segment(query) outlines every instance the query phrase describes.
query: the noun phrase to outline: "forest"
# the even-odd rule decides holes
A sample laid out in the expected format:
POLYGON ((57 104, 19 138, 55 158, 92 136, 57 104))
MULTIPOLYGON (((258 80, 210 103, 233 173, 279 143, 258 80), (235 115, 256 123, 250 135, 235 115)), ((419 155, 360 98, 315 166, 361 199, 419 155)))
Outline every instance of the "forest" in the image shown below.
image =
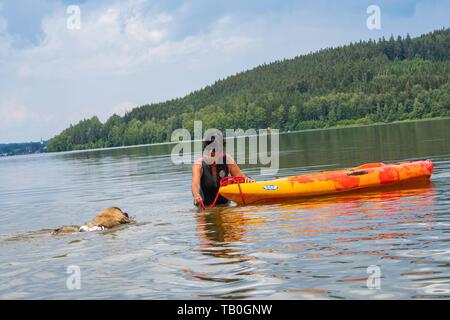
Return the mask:
POLYGON ((46 147, 47 141, 43 141, 39 142, 16 143, 0 144, 0 157, 5 156, 21 155, 26 154, 41 153, 46 152, 46 147))
POLYGON ((218 81, 200 90, 195 91, 184 97, 160 103, 139 106, 122 116, 114 114, 104 124, 96 117, 82 120, 49 140, 47 150, 51 152, 145 144, 169 141, 173 130, 184 127, 192 132, 195 119, 203 121, 203 129, 212 128, 224 129, 274 128, 285 131, 419 119, 450 116, 450 29, 441 29, 415 38, 401 36, 358 42, 335 48, 328 48, 312 53, 259 66, 218 81))

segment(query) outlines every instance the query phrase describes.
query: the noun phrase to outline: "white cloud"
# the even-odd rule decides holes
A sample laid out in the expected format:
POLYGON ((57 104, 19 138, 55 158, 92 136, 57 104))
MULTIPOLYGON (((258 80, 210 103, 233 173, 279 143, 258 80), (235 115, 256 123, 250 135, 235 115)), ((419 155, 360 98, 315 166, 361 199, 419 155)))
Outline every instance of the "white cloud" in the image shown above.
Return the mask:
MULTIPOLYGON (((41 135, 51 137, 70 124, 97 114, 103 121, 115 112, 121 114, 139 105, 183 95, 216 79, 218 75, 210 70, 213 60, 222 57, 222 62, 243 50, 252 46, 254 39, 239 32, 233 24, 238 23, 229 16, 225 16, 210 25, 202 32, 176 39, 171 33, 177 26, 177 14, 190 13, 179 9, 170 13, 163 11, 144 11, 145 2, 139 1, 131 2, 118 2, 92 10, 81 7, 81 29, 70 30, 66 28, 67 13, 64 7, 57 7, 42 19, 42 41, 31 47, 17 48, 7 41, 0 41, 0 64, 4 64, 3 70, 7 77, 0 78, 0 87, 4 84, 9 96, 16 94, 16 97, 24 95, 27 103, 36 114, 52 114, 55 123, 46 127, 44 132, 36 132, 36 136, 41 135), (188 78, 185 74, 195 69, 197 73, 188 78), (202 76, 206 69, 208 74, 206 78, 202 76), (131 99, 137 103, 125 102, 131 99)), ((6 30, 6 21, 0 20, 0 30, 6 30)), ((223 66, 214 66, 219 71, 223 66)), ((0 92, 0 99, 4 96, 4 92, 0 92)), ((27 118, 31 122, 34 118, 27 118)))
POLYGON ((183 60, 188 68, 194 68, 207 57, 229 54, 251 47, 256 41, 249 36, 234 34, 230 16, 225 16, 210 26, 206 32, 176 40, 170 38, 169 30, 177 18, 165 12, 150 13, 144 14, 141 9, 142 1, 126 3, 116 3, 106 8, 101 8, 91 12, 82 12, 82 26, 80 30, 70 30, 65 28, 67 16, 61 14, 62 10, 56 10, 54 14, 44 18, 42 24, 44 39, 38 46, 13 50, 10 54, 7 69, 17 77, 39 79, 39 81, 60 79, 66 81, 76 78, 133 74, 143 69, 183 60))
POLYGON ((23 105, 16 102, 11 101, 7 101, 0 104, 0 126, 12 126, 18 123, 23 122, 33 117, 34 113, 29 109, 23 105))
POLYGON ((136 107, 136 104, 131 102, 125 101, 126 102, 122 102, 114 106, 111 111, 112 111, 112 114, 116 114, 122 116, 127 112, 131 110, 135 107, 136 107))
MULTIPOLYGON (((140 2, 117 3, 106 8, 101 8, 91 12, 82 12, 82 25, 81 29, 70 30, 65 27, 67 16, 63 14, 64 10, 55 10, 54 14, 45 17, 42 22, 43 41, 34 47, 16 49, 9 47, 9 57, 3 57, 13 63, 8 66, 17 75, 44 78, 60 78, 64 79, 86 75, 91 76, 114 73, 133 72, 133 68, 141 66, 142 62, 147 61, 148 49, 157 45, 166 39, 168 33, 166 26, 172 21, 172 17, 164 12, 149 16, 140 13, 140 2)), ((0 33, 2 25, 2 20, 0 20, 0 33)))
POLYGON ((64 6, 56 3, 42 20, 42 40, 33 46, 15 47, 11 37, 7 32, 7 21, 0 16, 0 101, 24 101, 20 104, 3 104, 3 110, 9 110, 14 106, 20 123, 28 123, 29 130, 10 130, 10 136, 17 140, 43 136, 49 138, 70 124, 93 115, 99 115, 100 119, 105 119, 115 112, 121 113, 137 105, 165 100, 183 95, 226 76, 260 64, 351 41, 393 33, 407 33, 416 34, 430 31, 445 20, 448 6, 444 1, 435 1, 441 5, 420 4, 413 15, 394 19, 387 15, 383 16, 382 32, 372 33, 365 28, 366 6, 357 4, 325 6, 321 1, 294 5, 287 10, 250 12, 241 12, 237 9, 227 10, 214 15, 215 22, 204 14, 206 22, 192 21, 192 16, 199 6, 187 1, 172 9, 158 9, 154 2, 136 0, 109 2, 96 6, 87 2, 80 5, 82 22, 80 31, 66 29, 67 14, 64 6), (26 116, 31 112, 37 115, 49 115, 45 126, 34 125, 35 118, 26 116), (195 31, 189 29, 189 23, 196 24, 195 31))

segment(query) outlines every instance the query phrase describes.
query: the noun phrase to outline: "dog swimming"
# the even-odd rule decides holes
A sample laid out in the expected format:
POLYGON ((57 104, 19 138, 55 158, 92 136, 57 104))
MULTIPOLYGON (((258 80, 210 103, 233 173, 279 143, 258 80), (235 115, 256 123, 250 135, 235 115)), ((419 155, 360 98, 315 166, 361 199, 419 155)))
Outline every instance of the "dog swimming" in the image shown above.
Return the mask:
POLYGON ((94 219, 90 223, 80 226, 75 225, 65 226, 53 230, 52 235, 56 235, 73 233, 80 232, 99 231, 112 228, 120 225, 130 223, 130 219, 128 213, 124 212, 119 208, 115 207, 110 207, 98 213, 94 219))

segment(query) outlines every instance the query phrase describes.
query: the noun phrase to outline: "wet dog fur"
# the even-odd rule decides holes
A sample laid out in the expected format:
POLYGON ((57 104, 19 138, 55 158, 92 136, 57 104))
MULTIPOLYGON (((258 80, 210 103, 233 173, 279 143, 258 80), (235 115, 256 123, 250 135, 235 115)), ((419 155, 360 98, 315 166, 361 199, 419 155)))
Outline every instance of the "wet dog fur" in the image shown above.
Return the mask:
POLYGON ((127 213, 116 207, 111 207, 99 212, 96 216, 91 222, 81 226, 74 225, 64 226, 60 228, 53 230, 52 234, 56 235, 80 232, 89 231, 94 231, 108 229, 118 226, 122 224, 126 224, 130 222, 130 219, 127 213))

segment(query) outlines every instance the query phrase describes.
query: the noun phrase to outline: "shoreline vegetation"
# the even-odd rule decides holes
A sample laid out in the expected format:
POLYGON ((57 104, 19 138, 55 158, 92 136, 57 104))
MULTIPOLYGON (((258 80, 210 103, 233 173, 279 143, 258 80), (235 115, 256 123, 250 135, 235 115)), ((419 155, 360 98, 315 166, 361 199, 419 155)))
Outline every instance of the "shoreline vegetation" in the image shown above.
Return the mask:
POLYGON ((46 151, 52 152, 132 146, 169 142, 173 129, 184 128, 193 131, 194 120, 202 121, 204 128, 227 129, 271 128, 286 132, 364 125, 435 118, 450 117, 450 29, 446 28, 413 38, 409 36, 385 39, 362 41, 339 47, 323 49, 317 52, 267 64, 234 75, 180 98, 135 108, 123 116, 113 115, 103 124, 97 117, 80 121, 49 140, 46 151))
MULTIPOLYGON (((325 130, 335 130, 353 128, 374 126, 391 125, 405 123, 410 123, 430 121, 450 120, 450 116, 446 117, 438 117, 408 120, 399 120, 391 122, 382 122, 367 124, 358 124, 338 126, 320 128, 310 129, 297 130, 293 131, 280 131, 279 135, 300 133, 305 132, 325 130)), ((144 147, 175 144, 179 143, 179 141, 167 141, 165 142, 160 142, 145 144, 130 145, 124 146, 109 147, 88 149, 82 149, 67 151, 63 152, 66 153, 87 152, 91 151, 114 150, 126 149, 144 147)), ((191 143, 199 140, 185 140, 181 142, 191 143)))
POLYGON ((0 144, 0 157, 13 156, 18 155, 35 154, 42 153, 46 152, 47 141, 42 141, 40 142, 34 142, 14 143, 0 144))
MULTIPOLYGON (((399 120, 391 122, 382 122, 367 124, 358 124, 338 126, 320 128, 310 129, 297 130, 293 131, 280 131, 279 135, 300 133, 305 132, 327 130, 335 130, 375 126, 392 125, 406 123, 410 123, 431 121, 450 120, 450 116, 448 117, 439 117, 408 120, 399 120)), ((159 142, 144 144, 131 145, 110 147, 72 150, 68 151, 52 152, 45 151, 41 152, 36 152, 33 154, 44 153, 50 153, 54 154, 56 153, 67 154, 88 152, 105 151, 111 150, 130 149, 135 148, 146 147, 176 144, 180 141, 167 141, 165 142, 159 142)), ((181 142, 191 143, 199 140, 184 140, 181 142)), ((31 154, 31 153, 21 153, 16 156, 31 154)), ((8 156, 13 156, 12 154, 8 156)))

